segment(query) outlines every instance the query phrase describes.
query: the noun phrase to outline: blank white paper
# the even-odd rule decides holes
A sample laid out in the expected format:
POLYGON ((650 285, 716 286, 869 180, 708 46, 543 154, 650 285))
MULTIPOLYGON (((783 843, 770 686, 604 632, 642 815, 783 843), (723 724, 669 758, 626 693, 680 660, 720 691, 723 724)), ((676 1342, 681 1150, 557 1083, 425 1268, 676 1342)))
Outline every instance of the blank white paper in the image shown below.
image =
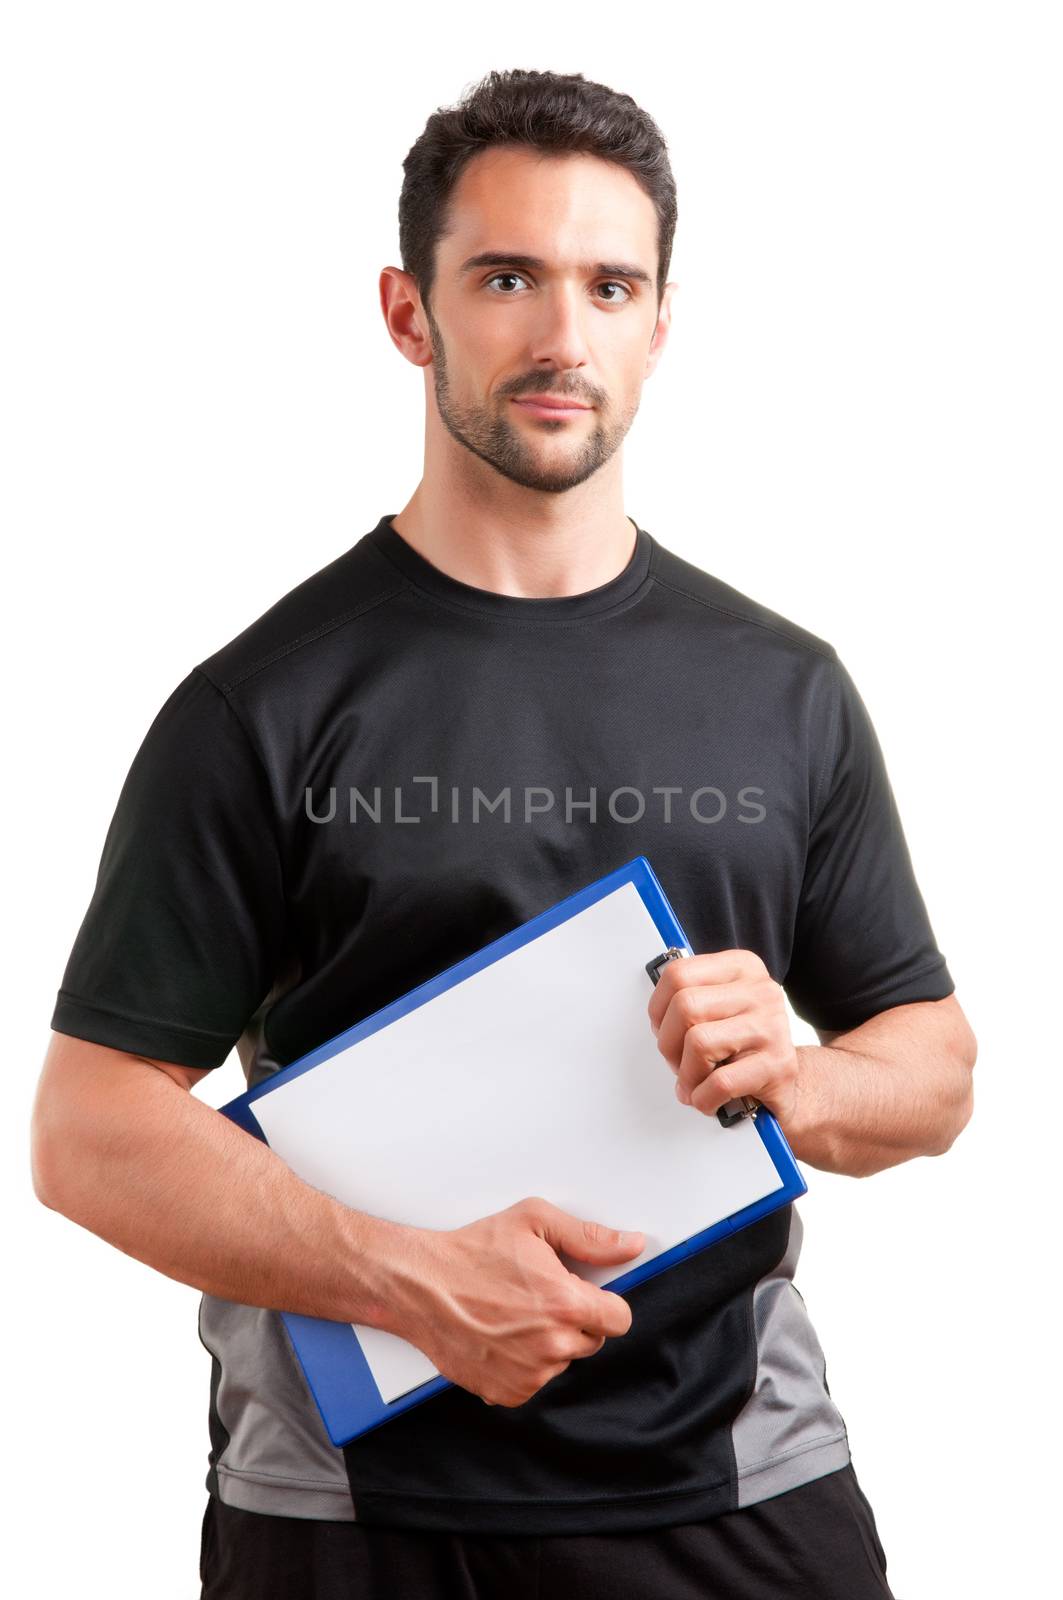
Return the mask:
MULTIPOLYGON (((270 1145, 300 1177, 349 1206, 400 1222, 435 1229, 453 1229, 533 1195, 542 1196, 572 1214, 646 1235, 644 1252, 617 1267, 564 1261, 583 1278, 603 1286, 783 1186, 751 1118, 729 1128, 675 1099, 675 1076, 658 1049, 646 1012, 652 986, 644 965, 663 950, 662 939, 635 886, 628 884, 314 1068, 253 1101, 253 1111, 270 1145)), ((385 1403, 438 1375, 428 1356, 407 1341, 377 1329, 353 1324, 385 1403)))

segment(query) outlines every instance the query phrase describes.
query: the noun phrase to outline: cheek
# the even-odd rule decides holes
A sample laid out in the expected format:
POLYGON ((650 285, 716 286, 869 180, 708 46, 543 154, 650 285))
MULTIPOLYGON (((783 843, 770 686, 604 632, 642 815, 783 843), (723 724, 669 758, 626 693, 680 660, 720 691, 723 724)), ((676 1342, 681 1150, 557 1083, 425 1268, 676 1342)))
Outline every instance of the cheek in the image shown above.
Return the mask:
POLYGON ((529 342, 535 337, 531 309, 514 304, 479 304, 473 309, 466 309, 461 318, 458 345, 468 359, 491 376, 492 382, 524 373, 534 364, 529 355, 529 342))
POLYGON ((625 351, 622 360, 618 361, 607 379, 610 409, 613 414, 630 418, 638 409, 645 376, 645 352, 640 349, 625 351))
POLYGON ((480 309, 474 313, 458 311, 450 320, 444 343, 448 377, 452 385, 470 397, 496 394, 499 384, 511 379, 520 372, 520 343, 514 341, 513 330, 505 328, 502 318, 480 309))

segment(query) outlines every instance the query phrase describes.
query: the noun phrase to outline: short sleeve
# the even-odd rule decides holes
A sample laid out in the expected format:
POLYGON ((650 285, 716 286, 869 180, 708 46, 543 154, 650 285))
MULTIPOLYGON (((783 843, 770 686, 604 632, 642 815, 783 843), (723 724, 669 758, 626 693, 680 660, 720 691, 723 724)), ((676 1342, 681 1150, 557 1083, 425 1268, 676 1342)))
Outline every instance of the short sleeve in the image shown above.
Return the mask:
POLYGON ((915 875, 878 740, 866 708, 843 662, 833 659, 823 775, 811 825, 790 966, 783 984, 795 1014, 823 1031, 845 1031, 892 1006, 947 997, 955 987, 937 943, 915 875))
POLYGON ((68 959, 51 1021, 52 1029, 121 1050, 202 1069, 222 1064, 272 984, 284 935, 283 872, 267 775, 244 727, 226 697, 198 666, 176 687, 151 724, 127 774, 104 843, 95 888, 68 959))

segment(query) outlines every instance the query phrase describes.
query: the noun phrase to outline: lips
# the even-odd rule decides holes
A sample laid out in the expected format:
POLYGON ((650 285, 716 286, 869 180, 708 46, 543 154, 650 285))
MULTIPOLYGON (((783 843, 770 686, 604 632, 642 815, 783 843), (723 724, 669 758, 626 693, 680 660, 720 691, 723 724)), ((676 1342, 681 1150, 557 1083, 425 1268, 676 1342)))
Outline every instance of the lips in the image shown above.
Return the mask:
POLYGON ((592 409, 588 406, 574 401, 563 401, 552 398, 553 397, 515 397, 513 403, 541 416, 571 416, 592 409))

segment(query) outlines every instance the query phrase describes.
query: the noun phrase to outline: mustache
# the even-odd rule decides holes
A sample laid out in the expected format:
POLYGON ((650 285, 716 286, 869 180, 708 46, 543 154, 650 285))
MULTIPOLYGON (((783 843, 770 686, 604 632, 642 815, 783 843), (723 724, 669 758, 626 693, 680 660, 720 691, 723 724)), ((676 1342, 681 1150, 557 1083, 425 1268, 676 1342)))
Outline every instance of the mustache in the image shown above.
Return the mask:
POLYGON ((557 375, 540 371, 507 385, 500 393, 502 398, 548 393, 593 406, 601 406, 606 398, 601 392, 589 388, 585 385, 559 379, 557 375))

